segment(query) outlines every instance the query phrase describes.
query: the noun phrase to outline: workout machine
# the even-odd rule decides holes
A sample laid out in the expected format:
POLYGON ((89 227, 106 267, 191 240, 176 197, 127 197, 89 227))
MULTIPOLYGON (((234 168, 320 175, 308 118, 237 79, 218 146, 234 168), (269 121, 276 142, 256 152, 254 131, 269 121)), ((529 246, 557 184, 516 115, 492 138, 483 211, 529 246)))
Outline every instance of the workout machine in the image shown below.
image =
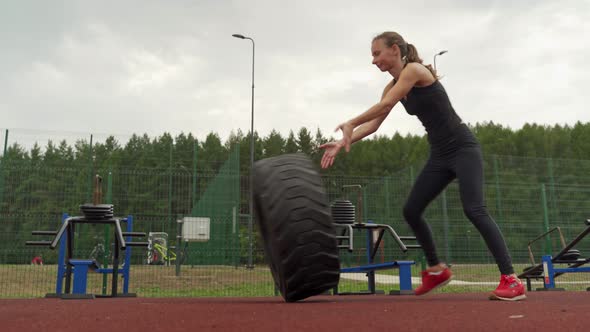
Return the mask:
MULTIPOLYGON (((580 258, 581 254, 580 251, 574 248, 580 241, 590 233, 590 218, 585 221, 586 228, 579 234, 568 244, 566 244, 562 233, 560 227, 555 227, 532 240, 528 244, 529 257, 532 265, 526 268, 518 277, 526 279, 527 285, 527 289, 531 292, 531 279, 543 279, 543 288, 537 288, 538 291, 547 291, 564 290, 564 288, 555 288, 555 278, 566 273, 590 272, 590 267, 584 267, 584 265, 590 262, 590 258, 580 258), (547 255, 543 255, 541 263, 536 263, 532 252, 531 245, 535 242, 546 237, 554 232, 558 232, 562 247, 561 251, 555 256, 547 255), (561 268, 554 266, 557 264, 567 265, 567 267, 561 268)), ((590 291, 590 287, 586 290, 590 291)))
POLYGON ((174 262, 177 258, 176 252, 172 251, 168 244, 168 234, 164 232, 149 232, 148 237, 147 256, 146 261, 148 265, 165 265, 169 266, 170 262, 174 262))
POLYGON ((132 242, 132 237, 146 237, 145 233, 132 231, 134 217, 130 216, 126 218, 114 217, 113 205, 107 204, 99 204, 102 194, 100 187, 101 179, 97 174, 95 184, 94 203, 89 203, 79 206, 83 216, 70 216, 63 214, 61 227, 56 231, 33 231, 31 235, 49 235, 54 236, 52 240, 34 241, 26 241, 26 245, 41 246, 49 246, 50 249, 54 249, 59 245, 57 278, 56 283, 56 292, 47 294, 46 297, 58 297, 64 299, 85 299, 99 297, 132 297, 137 295, 128 292, 131 250, 132 246, 146 247, 148 242, 132 242), (101 268, 98 262, 93 259, 74 259, 74 250, 75 228, 76 224, 100 224, 114 226, 114 248, 112 268, 101 268), (88 271, 105 274, 112 274, 111 295, 86 294, 88 271), (120 274, 124 278, 123 293, 118 292, 118 279, 120 274), (124 265, 119 268, 120 251, 125 250, 124 265), (121 231, 121 223, 126 223, 126 232, 121 231), (62 289, 62 279, 65 279, 65 287, 62 289))
POLYGON ((401 251, 405 253, 410 249, 417 249, 422 247, 416 244, 409 245, 404 243, 404 240, 408 240, 413 241, 417 239, 413 236, 399 236, 391 226, 386 224, 377 224, 369 220, 365 223, 362 218, 362 187, 359 185, 344 185, 343 189, 350 188, 354 188, 358 190, 358 196, 359 214, 358 221, 355 217, 355 206, 349 201, 344 199, 340 199, 333 202, 331 206, 333 221, 337 231, 338 248, 353 252, 354 248, 354 231, 366 231, 367 235, 366 240, 366 264, 354 267, 341 268, 340 273, 353 273, 366 272, 368 289, 367 291, 342 293, 338 291, 338 287, 334 287, 334 294, 347 295, 376 294, 383 291, 377 291, 375 285, 375 271, 386 269, 399 269, 400 291, 390 291, 389 295, 406 295, 413 294, 411 279, 411 268, 415 263, 414 261, 398 260, 382 263, 374 263, 375 256, 383 240, 385 233, 388 233, 399 247, 401 251), (375 240, 375 233, 377 237, 375 240))

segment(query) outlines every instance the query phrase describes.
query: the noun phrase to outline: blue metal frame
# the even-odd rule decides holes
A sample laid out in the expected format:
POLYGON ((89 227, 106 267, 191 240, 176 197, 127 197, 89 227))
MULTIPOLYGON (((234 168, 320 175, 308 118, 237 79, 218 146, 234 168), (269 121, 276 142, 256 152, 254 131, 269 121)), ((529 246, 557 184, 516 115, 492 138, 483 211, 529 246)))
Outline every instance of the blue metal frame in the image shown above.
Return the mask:
POLYGON ((564 260, 563 257, 568 254, 571 249, 590 233, 590 218, 585 221, 586 227, 576 238, 566 245, 559 227, 555 227, 529 242, 528 248, 531 261, 533 265, 517 276, 520 278, 525 278, 527 283, 527 289, 531 291, 531 279, 543 279, 544 288, 536 290, 564 290, 555 287, 555 278, 565 273, 590 272, 590 267, 581 267, 584 265, 590 263, 590 258, 571 260, 564 260), (540 264, 535 264, 531 248, 531 244, 556 230, 559 232, 561 241, 564 247, 561 251, 554 256, 548 255, 544 255, 540 264), (569 264, 568 268, 555 268, 553 264, 569 264))
MULTIPOLYGON (((66 241, 60 238, 60 243, 58 255, 58 266, 56 284, 56 294, 60 295, 62 292, 63 281, 65 274, 65 259, 66 241)), ((62 225, 68 217, 68 213, 63 213, 62 218, 62 225)))
MULTIPOLYGON (((69 261, 74 263, 72 267, 72 272, 74 276, 73 289, 73 294, 86 294, 87 274, 92 261, 88 260, 71 260, 69 261)), ((56 281, 56 293, 58 296, 64 294, 63 285, 63 281, 66 275, 68 265, 65 261, 66 251, 66 244, 68 236, 60 238, 58 257, 58 265, 56 281)), ((119 267, 118 272, 123 279, 123 291, 121 295, 128 295, 130 270, 131 252, 131 246, 127 246, 125 250, 124 266, 120 268, 119 267)), ((126 232, 133 232, 133 216, 129 215, 127 218, 121 219, 122 222, 126 222, 126 232)), ((113 273, 113 268, 97 268, 92 271, 98 273, 109 274, 113 273)), ((62 225, 69 216, 66 212, 62 216, 62 225)), ((131 242, 132 239, 129 235, 124 241, 131 242)))
POLYGON ((552 255, 543 255, 542 258, 543 269, 544 273, 543 272, 544 277, 543 280, 545 289, 555 289, 555 274, 567 273, 590 272, 590 267, 580 267, 558 268, 554 267, 552 260, 552 255))
POLYGON ((343 268, 339 271, 342 273, 355 273, 364 272, 373 273, 372 285, 370 279, 368 280, 369 284, 369 290, 375 292, 375 286, 374 271, 386 269, 391 268, 399 268, 400 290, 403 294, 408 292, 412 292, 411 273, 411 266, 415 264, 415 261, 393 261, 391 262, 374 264, 370 264, 354 267, 347 268, 343 268))
POLYGON ((86 294, 87 284, 87 275, 89 270, 96 270, 98 266, 96 265, 96 261, 92 260, 76 259, 70 259, 70 263, 74 268, 74 277, 72 294, 80 294, 78 295, 86 294))
MULTIPOLYGON (((368 294, 376 294, 375 279, 375 271, 384 269, 395 268, 399 269, 400 290, 399 292, 393 291, 389 293, 402 295, 413 294, 411 278, 411 266, 415 264, 415 261, 396 261, 374 264, 374 256, 382 239, 383 232, 380 235, 374 248, 373 247, 374 244, 373 227, 368 227, 367 229, 366 246, 366 250, 367 264, 355 267, 343 268, 339 269, 341 273, 350 273, 367 272, 368 294)), ((398 236, 396 240, 401 246, 403 251, 408 250, 401 240, 398 236)), ((372 220, 368 220, 367 225, 375 225, 372 220)), ((352 233, 352 228, 348 230, 352 233)), ((395 239, 396 235, 397 234, 393 233, 395 239)))

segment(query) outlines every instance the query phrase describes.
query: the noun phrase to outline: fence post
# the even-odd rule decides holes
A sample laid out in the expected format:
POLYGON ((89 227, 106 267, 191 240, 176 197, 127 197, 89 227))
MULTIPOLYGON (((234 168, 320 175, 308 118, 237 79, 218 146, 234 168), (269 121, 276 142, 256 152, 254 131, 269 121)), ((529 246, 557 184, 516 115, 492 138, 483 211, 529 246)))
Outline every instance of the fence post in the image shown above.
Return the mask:
POLYGON ((446 190, 447 189, 443 190, 441 198, 442 198, 442 202, 443 224, 443 230, 445 246, 445 256, 446 262, 450 262, 451 260, 451 256, 449 242, 449 224, 448 211, 446 195, 446 190))
POLYGON ((166 232, 170 233, 172 220, 172 157, 173 159, 172 154, 173 143, 170 144, 169 153, 169 174, 168 203, 168 224, 166 228, 166 232))
MULTIPOLYGON (((4 180, 4 167, 7 150, 8 133, 8 129, 6 129, 5 132, 5 138, 3 152, 2 158, 0 162, 0 211, 2 211, 3 207, 3 202, 4 180)), ((7 262, 7 250, 4 250, 3 261, 3 262, 7 262)))
MULTIPOLYGON (((104 251, 102 259, 103 259, 103 268, 109 268, 109 260, 111 247, 110 246, 110 230, 109 232, 110 226, 105 224, 104 229, 104 251)), ((112 198, 112 168, 110 167, 107 180, 107 190, 105 204, 112 204, 113 199, 112 198)), ((108 276, 107 274, 102 274, 103 278, 102 283, 102 294, 105 295, 107 294, 107 290, 108 276)))
MULTIPOLYGON (((95 158, 93 148, 93 134, 90 135, 88 166, 89 174, 87 197, 87 202, 94 203, 93 195, 94 191, 95 169, 94 165, 95 163, 95 158)), ((81 224, 77 227, 77 231, 74 233, 75 241, 85 234, 90 225, 86 224, 81 224)), ((98 202, 100 204, 104 202, 98 202)))
POLYGON ((391 222, 391 214, 390 209, 391 211, 390 202, 390 194, 389 183, 391 179, 391 176, 387 176, 385 180, 385 210, 387 222, 384 223, 390 224, 391 222))
POLYGON ((7 151, 8 131, 6 128, 5 133, 5 138, 3 151, 2 160, 0 163, 0 211, 2 210, 3 204, 3 200, 4 180, 4 168, 3 166, 7 151))
POLYGON ((559 211, 557 205, 557 201, 555 185, 553 166, 553 162, 552 158, 549 158, 547 167, 548 167, 549 182, 550 186, 549 191, 550 189, 550 194, 548 199, 548 203, 550 206, 550 211, 553 220, 557 220, 559 216, 559 211))
MULTIPOLYGON (((362 213, 361 217, 368 221, 369 217, 369 216, 367 212, 368 208, 368 202, 366 194, 366 187, 363 187, 362 190, 362 213)), ((361 218, 360 222, 364 222, 361 218)))
POLYGON ((196 199, 197 181, 197 169, 198 145, 198 141, 196 138, 194 143, 193 162, 193 167, 192 188, 191 205, 191 209, 190 213, 192 217, 193 215, 193 211, 196 199))
POLYGON ((495 180, 496 198, 496 207, 498 212, 497 219, 497 223, 499 227, 503 220, 503 214, 501 200, 501 193, 499 177, 498 164, 498 160, 497 155, 493 155, 494 173, 495 180))
POLYGON ((87 198, 87 202, 93 202, 93 195, 94 165, 93 144, 93 136, 91 133, 90 137, 89 154, 89 178, 88 185, 87 198))
MULTIPOLYGON (((548 232, 549 230, 549 219, 547 201, 545 184, 543 182, 541 185, 542 205, 543 205, 544 219, 544 232, 548 232)), ((551 255, 552 251, 552 247, 550 237, 546 237, 544 248, 544 251, 543 249, 545 255, 551 255)))
POLYGON ((183 256, 185 255, 185 251, 181 249, 182 245, 182 231, 183 223, 184 223, 183 219, 179 219, 178 221, 177 219, 176 240, 176 246, 175 251, 176 249, 175 270, 175 277, 179 277, 181 273, 181 258, 184 264, 185 257, 183 256))
POLYGON ((5 138, 3 152, 3 156, 6 155, 7 151, 8 134, 9 132, 7 128, 5 131, 5 138))
POLYGON ((232 233, 234 256, 234 264, 236 268, 239 266, 241 249, 240 240, 240 231, 239 214, 239 210, 241 202, 240 179, 241 179, 240 170, 240 147, 238 142, 234 146, 235 151, 233 171, 234 176, 233 179, 234 188, 233 192, 234 196, 233 219, 233 235, 232 233))
MULTIPOLYGON (((414 183, 414 170, 413 166, 410 166, 409 169, 409 174, 410 178, 409 185, 410 191, 414 183)), ((422 253, 419 260, 420 260, 421 269, 424 270, 427 268, 426 259, 424 254, 422 253)))

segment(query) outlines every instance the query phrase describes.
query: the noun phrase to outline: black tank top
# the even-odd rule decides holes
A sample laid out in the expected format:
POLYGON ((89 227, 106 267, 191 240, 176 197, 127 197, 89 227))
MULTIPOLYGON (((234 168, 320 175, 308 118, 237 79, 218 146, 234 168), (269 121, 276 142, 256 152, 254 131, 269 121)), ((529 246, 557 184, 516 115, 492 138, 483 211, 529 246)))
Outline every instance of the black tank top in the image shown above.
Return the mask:
POLYGON ((432 148, 443 148, 462 143, 477 143, 475 137, 457 114, 451 104, 447 94, 442 84, 437 80, 429 86, 423 87, 413 87, 409 92, 406 97, 401 100, 408 114, 417 116, 423 125, 427 133, 428 140, 432 148))

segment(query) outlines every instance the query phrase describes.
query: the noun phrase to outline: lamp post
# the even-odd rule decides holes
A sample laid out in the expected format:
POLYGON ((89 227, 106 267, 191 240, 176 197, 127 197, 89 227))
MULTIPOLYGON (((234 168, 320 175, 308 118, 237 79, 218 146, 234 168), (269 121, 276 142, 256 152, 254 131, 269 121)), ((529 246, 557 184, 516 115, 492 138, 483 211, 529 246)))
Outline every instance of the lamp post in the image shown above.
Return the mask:
POLYGON ((439 52, 434 55, 434 68, 436 72, 436 57, 444 54, 448 52, 448 50, 443 50, 439 52))
POLYGON ((250 188, 249 193, 250 197, 249 202, 249 221, 248 225, 249 241, 249 247, 248 268, 253 268, 253 264, 252 260, 253 254, 253 219, 253 201, 254 197, 253 192, 253 174, 254 152, 254 138, 253 134, 254 114, 254 81, 255 47, 255 43, 253 39, 249 37, 239 34, 233 34, 232 36, 236 38, 243 39, 249 39, 252 43, 252 82, 251 105, 251 115, 250 148, 250 169, 249 184, 250 188))

